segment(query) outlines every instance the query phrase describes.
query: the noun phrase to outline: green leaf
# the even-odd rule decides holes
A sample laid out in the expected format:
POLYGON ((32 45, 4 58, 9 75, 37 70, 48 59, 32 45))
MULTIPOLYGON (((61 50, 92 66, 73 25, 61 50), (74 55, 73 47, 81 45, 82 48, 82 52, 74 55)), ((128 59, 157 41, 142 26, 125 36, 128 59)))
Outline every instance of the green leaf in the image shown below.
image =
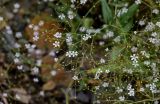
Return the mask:
POLYGON ((114 61, 115 61, 124 49, 126 47, 119 46, 115 46, 115 48, 114 46, 110 55, 111 60, 114 61))
POLYGON ((107 2, 105 1, 107 0, 101 0, 102 12, 103 18, 105 23, 108 24, 106 23, 111 23, 113 21, 113 17, 112 12, 107 2))
POLYGON ((129 32, 133 26, 133 19, 131 19, 123 28, 124 33, 125 32, 129 32))
POLYGON ((123 14, 120 18, 120 21, 122 26, 126 26, 126 25, 130 19, 132 19, 134 15, 138 9, 138 5, 134 4, 132 4, 128 9, 127 13, 123 14))

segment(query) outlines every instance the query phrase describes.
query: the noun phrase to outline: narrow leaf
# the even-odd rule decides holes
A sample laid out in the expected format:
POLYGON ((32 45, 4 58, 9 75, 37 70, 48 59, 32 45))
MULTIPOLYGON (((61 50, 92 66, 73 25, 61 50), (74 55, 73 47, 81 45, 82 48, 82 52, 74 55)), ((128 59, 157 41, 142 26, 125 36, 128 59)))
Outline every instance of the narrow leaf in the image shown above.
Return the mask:
POLYGON ((103 18, 105 23, 111 23, 113 19, 112 11, 111 10, 107 2, 105 1, 107 0, 101 0, 102 12, 103 18))

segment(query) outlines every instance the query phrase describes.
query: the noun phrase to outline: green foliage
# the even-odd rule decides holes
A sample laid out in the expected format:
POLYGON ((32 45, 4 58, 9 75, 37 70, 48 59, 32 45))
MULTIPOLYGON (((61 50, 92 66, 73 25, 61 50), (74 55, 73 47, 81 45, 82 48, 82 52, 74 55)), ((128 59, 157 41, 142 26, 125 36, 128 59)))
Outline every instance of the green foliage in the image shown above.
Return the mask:
POLYGON ((103 18, 105 23, 108 24, 112 23, 113 19, 113 16, 112 11, 107 2, 105 1, 107 0, 101 0, 102 12, 103 18))

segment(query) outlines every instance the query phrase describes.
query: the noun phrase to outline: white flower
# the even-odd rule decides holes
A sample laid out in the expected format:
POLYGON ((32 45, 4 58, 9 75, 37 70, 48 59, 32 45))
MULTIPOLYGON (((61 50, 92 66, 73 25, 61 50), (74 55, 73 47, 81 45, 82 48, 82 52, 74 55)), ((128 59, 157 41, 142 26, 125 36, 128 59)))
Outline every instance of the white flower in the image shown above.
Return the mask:
POLYGON ((131 48, 132 53, 133 52, 137 52, 137 50, 138 48, 134 46, 131 48))
POLYGON ((100 63, 104 64, 105 62, 105 61, 102 57, 100 60, 100 63))
POLYGON ((67 15, 68 13, 68 18, 72 20, 75 16, 76 15, 72 12, 74 11, 68 11, 67 15))
POLYGON ((19 63, 21 61, 17 58, 15 58, 14 61, 15 64, 19 63))
POLYGON ((44 24, 44 21, 42 20, 40 21, 39 21, 38 25, 41 26, 45 25, 44 24))
POLYGON ((114 36, 114 32, 110 31, 109 30, 106 34, 107 37, 110 38, 114 36))
POLYGON ((140 89, 141 92, 144 92, 144 88, 142 86, 140 89))
POLYGON ((137 62, 138 56, 135 54, 134 54, 130 56, 132 61, 137 62))
POLYGON ((86 28, 84 27, 80 27, 79 31, 80 29, 80 32, 85 32, 86 30, 86 28))
POLYGON ((128 90, 132 89, 132 85, 130 84, 127 85, 127 90, 128 90))
POLYGON ((157 91, 157 89, 155 83, 151 83, 153 84, 149 84, 149 87, 152 93, 156 93, 157 91))
POLYGON ((3 97, 7 97, 9 95, 7 93, 3 93, 2 95, 3 97))
POLYGON ((157 35, 156 31, 155 33, 154 31, 151 35, 151 36, 156 37, 157 35))
POLYGON ((106 68, 105 73, 109 73, 111 71, 107 69, 106 68))
POLYGON ((53 43, 54 47, 60 47, 60 42, 58 41, 56 41, 53 43))
POLYGON ((159 28, 160 26, 160 22, 156 22, 156 24, 159 28))
POLYGON ((125 99, 125 97, 124 96, 120 96, 119 99, 120 101, 124 101, 125 99))
POLYGON ((155 102, 154 100, 154 104, 159 104, 159 101, 156 100, 155 102))
POLYGON ((37 78, 33 78, 34 83, 35 82, 39 82, 39 79, 37 78))
POLYGON ((52 70, 51 73, 52 76, 54 76, 58 73, 54 70, 52 70))
POLYGON ((116 92, 119 93, 123 92, 123 89, 122 89, 118 87, 117 86, 116 92))
POLYGON ((57 17, 60 18, 61 20, 65 19, 65 15, 63 14, 61 14, 57 17))
POLYGON ((80 4, 85 4, 87 1, 88 0, 80 0, 80 4))
POLYGON ((20 32, 16 32, 15 37, 17 38, 21 38, 22 37, 22 33, 20 32))
POLYGON ((40 59, 38 60, 36 60, 36 64, 37 66, 41 66, 42 64, 42 60, 40 59))
POLYGON ((33 75, 39 74, 39 68, 37 67, 35 67, 31 69, 32 74, 35 74, 33 75))
POLYGON ((39 37, 40 36, 34 36, 33 39, 33 41, 38 41, 39 37))
POLYGON ((1 15, 0 18, 0 22, 4 20, 4 19, 1 15))
POLYGON ((87 41, 90 37, 91 39, 91 35, 90 34, 86 34, 81 38, 85 41, 87 41))
POLYGON ((20 57, 20 53, 16 53, 15 56, 15 57, 19 58, 17 57, 20 57))
POLYGON ((19 70, 22 70, 23 69, 23 65, 21 65, 17 66, 18 71, 19 70))
POLYGON ((59 38, 63 37, 62 36, 62 33, 58 32, 57 31, 55 35, 54 33, 54 37, 59 38))
POLYGON ((109 83, 104 82, 102 85, 104 87, 108 87, 109 83))
POLYGON ((143 20, 141 20, 138 22, 140 26, 141 26, 145 25, 145 21, 143 20))
POLYGON ((20 4, 19 3, 15 3, 14 6, 14 8, 19 9, 20 8, 20 4))
POLYGON ((16 94, 15 97, 17 99, 21 99, 20 95, 16 94))
POLYGON ((75 3, 77 1, 75 0, 71 0, 71 3, 75 3))
POLYGON ((155 27, 155 26, 152 22, 148 22, 147 26, 145 28, 146 31, 152 31, 155 27))
POLYGON ((75 75, 71 78, 74 80, 78 80, 78 76, 75 75))
POLYGON ((66 56, 70 57, 74 57, 78 56, 78 52, 76 51, 68 51, 67 53, 66 51, 66 56))
POLYGON ((134 89, 130 89, 128 93, 129 96, 134 96, 135 94, 135 93, 134 89))
POLYGON ((95 89, 98 90, 99 90, 100 86, 95 86, 95 89))
POLYGON ((134 2, 138 5, 141 4, 141 0, 137 0, 134 2))
POLYGON ((151 12, 155 14, 159 14, 159 10, 157 9, 155 9, 151 12))

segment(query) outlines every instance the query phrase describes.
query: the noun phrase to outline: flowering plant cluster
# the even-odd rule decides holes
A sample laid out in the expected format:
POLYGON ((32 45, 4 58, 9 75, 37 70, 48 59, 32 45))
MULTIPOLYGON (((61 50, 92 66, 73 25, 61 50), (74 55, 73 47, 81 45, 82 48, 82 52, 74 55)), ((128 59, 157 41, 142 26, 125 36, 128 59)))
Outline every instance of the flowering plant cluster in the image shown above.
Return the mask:
POLYGON ((95 103, 93 104, 134 103, 158 104, 160 100, 160 12, 160 0, 136 0, 132 1, 128 0, 37 0, 29 2, 26 0, 18 1, 4 0, 0 5, 4 5, 4 9, 0 7, 0 44, 2 45, 0 51, 0 77, 0 97, 2 100, 0 104, 6 104, 15 102, 19 102, 27 104, 34 104, 42 102, 45 104, 90 104, 95 103))

